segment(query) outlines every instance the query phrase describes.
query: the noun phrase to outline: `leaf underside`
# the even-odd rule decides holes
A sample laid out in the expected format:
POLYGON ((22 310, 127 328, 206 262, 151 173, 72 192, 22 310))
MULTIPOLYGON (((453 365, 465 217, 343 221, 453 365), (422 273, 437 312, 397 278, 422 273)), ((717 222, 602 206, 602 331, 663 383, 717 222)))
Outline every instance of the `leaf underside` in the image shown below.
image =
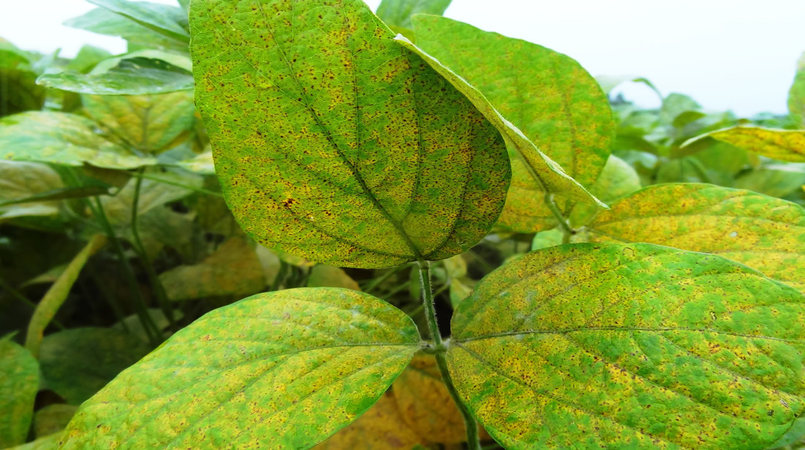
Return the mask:
POLYGON ((591 241, 645 242, 689 250, 716 254, 747 265, 766 275, 805 291, 805 209, 793 203, 756 193, 704 184, 668 184, 648 187, 614 203, 611 210, 602 212, 588 225, 591 241))
POLYGON ((452 320, 453 336, 448 354, 449 367, 461 395, 492 436, 508 448, 761 448, 778 440, 805 410, 805 298, 797 291, 723 258, 644 244, 578 244, 537 251, 490 274, 459 307, 452 320))
POLYGON ((396 45, 388 28, 359 0, 259 0, 236 2, 201 0, 191 6, 192 53, 197 84, 196 100, 211 137, 218 176, 228 203, 243 229, 262 244, 319 262, 352 267, 386 267, 420 259, 440 260, 462 252, 482 238, 496 220, 504 202, 510 171, 502 138, 475 107, 417 56, 396 45))
POLYGON ((347 289, 328 288, 289 289, 255 296, 209 313, 175 334, 158 349, 124 372, 82 406, 66 430, 62 443, 65 448, 162 448, 166 447, 219 448, 230 447, 244 448, 269 444, 273 448, 306 448, 323 440, 367 410, 388 387, 420 347, 418 332, 412 321, 400 311, 372 296, 347 289))

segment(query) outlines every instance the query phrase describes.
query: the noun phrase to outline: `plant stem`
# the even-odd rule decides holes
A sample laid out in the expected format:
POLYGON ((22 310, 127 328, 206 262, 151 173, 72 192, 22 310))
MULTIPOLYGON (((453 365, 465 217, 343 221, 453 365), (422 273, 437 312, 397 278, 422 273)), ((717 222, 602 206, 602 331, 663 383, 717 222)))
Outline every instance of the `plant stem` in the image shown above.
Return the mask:
MULTIPOLYGON (((168 320, 170 329, 175 331, 175 322, 173 314, 173 309, 168 300, 164 288, 157 275, 140 237, 138 227, 138 211, 141 188, 143 177, 137 177, 135 184, 134 199, 133 197, 131 220, 131 229, 134 243, 145 268, 145 271, 161 309, 168 320)), ((144 169, 140 169, 137 173, 142 174, 144 169)))
POLYGON ((435 357, 444 383, 447 389, 463 417, 466 429, 468 449, 481 450, 478 425, 471 413, 461 399, 454 385, 448 369, 446 357, 446 345, 439 330, 435 309, 434 297, 431 284, 430 263, 420 260, 418 263, 423 303, 426 319, 431 336, 435 345, 435 357))
POLYGON ((569 243, 571 236, 575 234, 575 232, 570 225, 568 221, 560 210, 555 200, 554 194, 548 192, 544 197, 545 203, 556 219, 564 234, 563 243, 569 243))

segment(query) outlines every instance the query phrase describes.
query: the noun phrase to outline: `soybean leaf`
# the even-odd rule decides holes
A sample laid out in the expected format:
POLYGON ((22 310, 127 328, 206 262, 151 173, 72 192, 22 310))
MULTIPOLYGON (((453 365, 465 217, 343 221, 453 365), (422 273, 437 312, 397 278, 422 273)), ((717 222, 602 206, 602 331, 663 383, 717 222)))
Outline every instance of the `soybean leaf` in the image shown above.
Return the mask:
POLYGON ((393 31, 404 34, 408 38, 413 40, 412 22, 411 19, 413 15, 419 14, 442 15, 450 4, 452 0, 383 0, 378 7, 376 13, 393 31))
POLYGON ((799 130, 788 130, 772 129, 750 126, 739 126, 735 127, 719 130, 702 135, 686 142, 683 146, 687 146, 701 139, 709 137, 745 150, 757 153, 770 158, 792 162, 805 162, 805 131, 799 130))
MULTIPOLYGON (((610 155, 605 167, 589 191, 599 198, 608 203, 615 201, 619 198, 635 192, 641 188, 641 183, 640 178, 635 170, 630 164, 614 155, 610 155)), ((569 217, 572 224, 576 226, 586 223, 599 210, 591 205, 583 204, 576 204, 569 217)))
POLYGON ((95 8, 80 16, 68 20, 64 24, 71 27, 85 30, 104 35, 118 36, 128 41, 130 51, 141 49, 165 49, 182 51, 186 52, 188 48, 186 40, 177 40, 166 36, 141 25, 134 21, 103 8, 95 8))
POLYGON ((190 36, 187 29, 186 13, 179 7, 142 1, 114 0, 88 0, 89 2, 134 22, 146 28, 179 42, 188 43, 190 36))
POLYGON ((447 355, 449 368, 459 393, 493 437, 507 448, 763 448, 779 439, 805 410, 805 297, 796 290, 721 257, 644 244, 584 244, 556 247, 534 252, 493 272, 482 281, 470 298, 460 304, 452 320, 453 337, 447 355))
POLYGON ((798 63, 797 71, 792 85, 789 91, 787 104, 791 116, 796 126, 800 128, 805 128, 805 54, 804 52, 798 63))
POLYGON ((785 197, 795 192, 800 191, 803 184, 805 184, 805 165, 801 164, 787 163, 789 164, 772 164, 755 169, 738 177, 733 182, 733 187, 752 191, 775 197, 785 197))
POLYGON ((420 58, 395 44, 392 34, 360 0, 228 2, 219 0, 198 0, 191 5, 192 51, 197 88, 196 100, 212 141, 217 173, 229 205, 244 230, 265 246, 312 260, 344 267, 379 268, 420 259, 439 260, 462 252, 481 240, 500 214, 509 180, 509 168, 501 136, 474 106, 420 58))
POLYGON ((35 440, 19 446, 13 448, 13 450, 57 450, 59 447, 59 441, 61 437, 61 433, 55 433, 48 436, 42 437, 35 440))
POLYGON ((34 401, 39 383, 39 369, 35 358, 24 348, 15 343, 9 338, 1 338, 0 344, 0 397, 0 447, 4 448, 22 444, 26 439, 33 415, 34 401))
POLYGON ((112 133, 137 150, 148 153, 158 153, 173 147, 187 137, 195 123, 194 115, 193 96, 191 92, 175 92, 159 95, 128 96, 88 95, 81 96, 88 114, 112 133))
POLYGON ((214 175, 215 171, 214 162, 211 150, 207 150, 190 159, 179 161, 175 163, 175 165, 191 172, 204 175, 214 175))
POLYGON ((63 183, 57 172, 45 164, 15 161, 0 160, 0 221, 12 218, 33 215, 56 215, 59 211, 58 204, 53 202, 45 202, 35 198, 38 194, 52 192, 63 187, 63 183))
POLYGON ((117 65, 105 72, 96 74, 85 74, 69 71, 53 74, 44 74, 37 79, 37 83, 52 88, 78 93, 104 95, 131 95, 160 94, 185 90, 192 90, 194 85, 191 73, 159 59, 139 57, 134 57, 119 60, 117 65))
POLYGON ((61 432, 69 422, 77 410, 77 406, 65 404, 51 404, 35 412, 34 419, 34 433, 37 438, 41 438, 56 433, 61 432))
POLYGON ((41 349, 40 360, 44 387, 52 390, 64 398, 69 404, 78 405, 88 399, 116 376, 119 372, 133 364, 148 353, 150 347, 138 338, 125 332, 109 328, 75 328, 50 334, 44 338, 41 349))
POLYGON ((79 50, 76 56, 65 66, 65 70, 82 73, 86 73, 92 70, 101 61, 109 59, 112 55, 104 49, 88 45, 84 45, 79 50))
POLYGON ((332 288, 311 288, 286 290, 257 295, 210 313, 175 334, 158 349, 123 373, 83 405, 64 433, 63 448, 123 446, 138 447, 243 447, 258 445, 268 437, 272 446, 280 448, 307 448, 329 436, 355 419, 372 405, 404 368, 420 345, 416 326, 405 314, 377 298, 351 290, 332 288))
POLYGON ((129 169, 156 164, 156 159, 137 155, 103 138, 98 132, 96 123, 78 115, 55 112, 36 112, 32 111, 4 117, 0 121, 0 158, 14 160, 36 161, 71 166, 79 166, 89 164, 97 167, 113 169, 129 169))
POLYGON ((175 301, 197 299, 208 297, 234 296, 237 298, 253 294, 263 289, 266 285, 263 270, 259 260, 253 248, 242 238, 234 237, 222 244, 215 252, 198 264, 177 267, 161 274, 160 280, 165 289, 168 298, 175 301))
POLYGON ((409 450, 426 443, 420 436, 406 425, 396 404, 394 394, 390 391, 385 394, 364 414, 357 420, 314 448, 316 450, 332 450, 355 449, 359 448, 370 450, 409 450))
MULTIPOLYGON (((566 169, 568 174, 585 187, 590 187, 606 164, 615 130, 615 125, 607 98, 594 78, 570 57, 538 45, 481 30, 464 23, 440 17, 421 15, 414 19, 417 45, 479 89, 493 106, 545 154, 566 169)), ((499 224, 514 231, 532 232, 556 226, 553 216, 543 200, 546 189, 528 168, 531 157, 519 154, 517 146, 510 142, 509 149, 513 174, 512 183, 499 224)))
POLYGON ((796 204, 752 192, 702 184, 667 184, 648 187, 616 202, 610 211, 601 212, 588 226, 594 241, 646 242, 690 250, 717 254, 749 266, 799 289, 805 289, 805 210, 796 204))
MULTIPOLYGON (((141 180, 137 209, 138 215, 143 215, 165 204, 179 200, 192 194, 202 184, 202 180, 193 175, 179 176, 168 173, 161 173, 155 176, 162 181, 156 181, 152 179, 145 179, 141 180), (179 187, 173 183, 181 184, 179 187)), ((126 185, 114 196, 106 196, 100 199, 106 215, 112 225, 117 226, 130 225, 135 195, 137 191, 137 179, 130 179, 126 185)))
POLYGON ((67 298, 81 271, 89 258, 104 246, 106 242, 106 236, 98 234, 93 236, 86 245, 71 261, 38 303, 30 320, 26 336, 25 346, 34 356, 39 357, 40 349, 45 330, 67 298))
POLYGON ((45 90, 34 83, 37 75, 31 67, 29 59, 25 53, 8 43, 0 42, 0 117, 28 110, 38 110, 44 105, 45 90))
POLYGON ((404 423, 426 441, 444 444, 458 444, 466 440, 466 429, 463 418, 444 384, 435 359, 432 355, 417 355, 393 384, 394 397, 404 423))
POLYGON ((311 269, 307 284, 308 287, 339 287, 356 290, 360 290, 358 283, 354 280, 343 270, 337 267, 318 264, 311 269))

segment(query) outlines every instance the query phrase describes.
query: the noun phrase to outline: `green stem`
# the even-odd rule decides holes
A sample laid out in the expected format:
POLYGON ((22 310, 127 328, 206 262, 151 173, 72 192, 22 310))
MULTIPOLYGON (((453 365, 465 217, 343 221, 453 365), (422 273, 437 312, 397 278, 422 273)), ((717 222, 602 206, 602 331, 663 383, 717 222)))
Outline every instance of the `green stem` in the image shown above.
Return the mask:
MULTIPOLYGON (((145 271, 161 309, 168 320, 169 324, 171 330, 175 330, 175 320, 173 314, 173 309, 169 303, 164 288, 157 275, 140 237, 138 227, 138 211, 141 188, 143 177, 137 177, 135 184, 134 199, 133 197, 131 220, 131 227, 134 244, 145 267, 145 271)), ((144 169, 140 169, 137 173, 142 174, 144 169)))
POLYGON ((430 333, 435 345, 435 357, 444 383, 447 389, 463 417, 466 429, 468 450, 481 450, 478 425, 469 410, 461 399, 454 385, 448 369, 446 357, 446 345, 439 330, 435 309, 435 305, 431 282, 430 266, 429 262, 420 260, 418 263, 423 303, 426 319, 430 333))
POLYGON ((570 237, 575 234, 575 230, 573 230, 568 221, 560 210, 555 200, 554 194, 548 192, 544 197, 545 203, 558 222, 564 234, 563 243, 570 243, 570 237))

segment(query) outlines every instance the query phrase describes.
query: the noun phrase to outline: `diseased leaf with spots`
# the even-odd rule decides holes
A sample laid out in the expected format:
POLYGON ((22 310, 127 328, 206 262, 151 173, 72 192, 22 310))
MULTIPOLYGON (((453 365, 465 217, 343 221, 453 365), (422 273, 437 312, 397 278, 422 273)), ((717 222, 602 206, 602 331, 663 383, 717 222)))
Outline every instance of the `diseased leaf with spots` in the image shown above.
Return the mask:
POLYGON ((752 192, 702 184, 669 184, 648 187, 614 203, 611 210, 602 212, 588 225, 592 241, 646 242, 689 250, 716 254, 747 265, 769 276, 802 290, 805 289, 805 209, 796 204, 752 192))
POLYGON ((467 97, 503 135, 509 147, 514 148, 522 159, 524 165, 533 178, 539 181, 540 185, 545 187, 545 191, 560 194, 569 199, 598 205, 604 208, 604 205, 575 180, 566 173, 561 166, 539 150, 525 135, 522 131, 500 114, 484 95, 460 76, 405 38, 398 35, 395 39, 397 43, 423 58, 427 63, 467 97))
POLYGON ((112 134, 118 137, 132 147, 144 153, 158 153, 175 146, 189 134, 195 123, 194 114, 193 95, 189 92, 175 92, 166 94, 149 96, 85 95, 81 97, 87 113, 112 134))
POLYGON ((70 329, 50 334, 43 339, 39 357, 41 366, 43 387, 54 391, 66 400, 69 404, 78 405, 88 399, 124 369, 130 366, 147 354, 150 348, 136 337, 120 330, 105 328, 88 327, 70 329))
POLYGON ((499 133, 472 104, 419 57, 396 44, 393 35, 360 0, 260 0, 237 2, 198 0, 191 5, 192 52, 197 89, 196 100, 211 138, 217 172, 229 205, 244 230, 265 246, 316 261, 344 267, 380 268, 420 259, 439 260, 462 252, 477 243, 493 225, 502 208, 510 176, 504 145, 499 133))
POLYGON ((33 415, 35 397, 39 384, 39 369, 36 359, 24 348, 15 343, 9 338, 2 338, 0 342, 0 393, 0 423, 0 447, 5 448, 24 443, 28 434, 33 415))
POLYGON ((253 294, 262 290, 266 285, 262 266, 254 250, 245 239, 238 237, 233 237, 222 244, 215 252, 198 264, 177 267, 163 273, 159 277, 169 299, 175 301, 198 299, 210 297, 233 296, 237 298, 253 294))
POLYGON ((109 141, 99 134, 98 125, 93 121, 77 115, 57 112, 40 112, 36 111, 17 114, 0 119, 0 158, 14 160, 45 162, 62 165, 77 166, 88 164, 98 167, 112 169, 129 169, 156 164, 156 160, 150 157, 139 156, 120 146, 109 141))
POLYGON ((778 160, 793 162, 805 162, 805 130, 784 130, 742 125, 735 127, 711 132, 688 141, 682 145, 687 146, 701 139, 712 138, 732 145, 736 147, 778 160))
MULTIPOLYGON (((595 79, 572 58, 541 46, 495 33, 482 31, 470 25, 442 17, 421 15, 414 18, 417 45, 479 89, 497 110, 523 132, 536 147, 562 166, 568 174, 585 187, 591 187, 606 164, 615 130, 615 125, 607 97, 595 79)), ((513 175, 506 206, 498 223, 505 228, 520 232, 534 232, 555 226, 555 219, 543 200, 545 189, 528 168, 528 158, 521 157, 515 145, 509 145, 513 175)))
POLYGON ((796 290, 721 257, 644 244, 583 244, 561 246, 534 252, 493 272, 480 283, 471 297, 460 304, 452 320, 453 335, 447 355, 449 368, 459 393, 492 436, 506 448, 763 448, 779 439, 805 411, 805 297, 796 290))
POLYGON ((410 450, 424 443, 421 437, 413 430, 407 426, 401 415, 396 403, 394 394, 389 390, 364 414, 354 422, 314 448, 316 450, 344 450, 351 449, 380 450, 410 450))
POLYGON ((351 290, 334 288, 311 288, 286 290, 258 295, 209 313, 174 335, 157 350, 123 373, 82 406, 64 434, 63 448, 107 448, 111 446, 147 448, 180 447, 208 448, 260 446, 268 439, 273 448, 307 448, 323 440, 361 415, 380 397, 420 347, 418 331, 410 318, 392 306, 372 296, 351 290))

